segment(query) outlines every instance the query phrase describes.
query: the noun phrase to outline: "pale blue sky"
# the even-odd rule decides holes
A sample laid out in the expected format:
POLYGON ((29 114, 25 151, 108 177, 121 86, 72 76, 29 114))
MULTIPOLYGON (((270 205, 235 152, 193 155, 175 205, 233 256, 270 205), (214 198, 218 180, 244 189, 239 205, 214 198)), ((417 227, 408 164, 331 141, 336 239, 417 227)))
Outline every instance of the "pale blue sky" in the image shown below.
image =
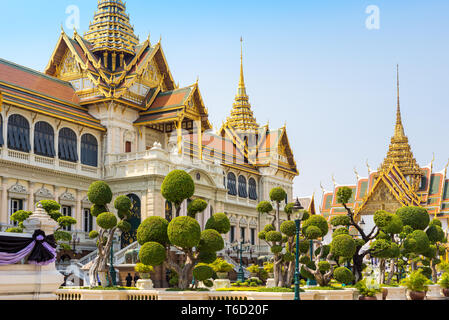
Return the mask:
MULTIPOLYGON (((372 168, 377 168, 385 156, 395 122, 396 90, 395 66, 399 62, 401 71, 401 96, 404 125, 417 161, 423 166, 431 161, 433 151, 436 156, 435 167, 440 171, 449 157, 449 141, 447 125, 449 118, 448 98, 449 68, 449 4, 448 0, 410 1, 401 0, 343 1, 267 1, 261 0, 195 1, 147 1, 127 0, 127 9, 136 33, 143 42, 151 31, 152 43, 157 42, 162 34, 162 44, 175 80, 182 86, 194 83, 199 75, 200 88, 214 126, 218 127, 230 112, 238 83, 240 48, 240 35, 244 37, 244 58, 247 89, 258 123, 265 124, 269 119, 271 127, 280 128, 286 121, 290 140, 301 174, 295 181, 295 195, 308 195, 314 192, 321 198, 320 180, 328 190, 332 187, 332 173, 340 184, 355 183, 354 165, 362 176, 368 175, 365 163, 368 158, 372 168), (380 7, 380 30, 369 30, 365 27, 366 9, 370 4, 380 7)), ((42 71, 46 65, 58 38, 61 24, 66 21, 66 7, 73 4, 80 8, 82 33, 87 30, 97 5, 95 0, 42 0, 38 1, 2 1, 0 57, 42 71)))

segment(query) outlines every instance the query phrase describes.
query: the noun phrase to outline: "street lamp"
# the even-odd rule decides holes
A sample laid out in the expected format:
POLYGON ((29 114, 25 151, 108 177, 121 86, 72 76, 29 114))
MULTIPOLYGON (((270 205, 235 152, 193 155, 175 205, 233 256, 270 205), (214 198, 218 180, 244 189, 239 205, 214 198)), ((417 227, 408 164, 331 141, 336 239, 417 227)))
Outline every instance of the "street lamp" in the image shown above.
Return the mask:
POLYGON ((304 209, 300 203, 298 197, 292 209, 293 213, 298 217, 295 221, 296 225, 296 257, 295 278, 295 296, 294 300, 299 301, 300 299, 299 286, 300 286, 299 277, 300 279, 299 266, 299 237, 301 221, 303 217, 304 213, 304 209))
POLYGON ((243 252, 248 251, 249 247, 242 241, 239 243, 237 242, 232 245, 232 249, 238 253, 240 262, 238 274, 237 272, 237 281, 244 282, 245 280, 243 264, 243 252), (245 248, 242 247, 245 245, 245 248))
POLYGON ((80 238, 78 236, 78 232, 76 229, 72 237, 72 240, 68 243, 71 244, 72 244, 73 253, 76 254, 76 246, 80 244, 80 238))

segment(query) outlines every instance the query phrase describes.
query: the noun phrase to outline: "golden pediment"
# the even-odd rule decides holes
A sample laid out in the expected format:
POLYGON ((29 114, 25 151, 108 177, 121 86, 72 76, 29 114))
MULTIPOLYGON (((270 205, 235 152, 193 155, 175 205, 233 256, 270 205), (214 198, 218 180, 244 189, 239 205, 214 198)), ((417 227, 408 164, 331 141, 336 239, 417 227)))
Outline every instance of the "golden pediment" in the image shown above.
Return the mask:
POLYGON ((68 80, 76 78, 82 75, 82 71, 75 57, 71 51, 67 50, 62 61, 59 66, 56 67, 56 71, 57 77, 63 80, 68 80))

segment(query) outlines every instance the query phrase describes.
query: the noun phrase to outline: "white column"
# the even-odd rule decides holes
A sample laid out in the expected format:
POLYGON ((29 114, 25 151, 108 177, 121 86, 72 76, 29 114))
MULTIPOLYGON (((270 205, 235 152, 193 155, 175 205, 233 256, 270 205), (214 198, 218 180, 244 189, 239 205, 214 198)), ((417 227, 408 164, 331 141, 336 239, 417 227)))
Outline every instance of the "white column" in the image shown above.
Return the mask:
POLYGON ((29 187, 28 189, 29 193, 28 198, 27 211, 33 211, 35 210, 34 199, 34 191, 35 183, 33 182, 29 182, 29 187))
POLYGON ((0 206, 0 223, 4 223, 4 224, 8 223, 8 199, 7 194, 8 196, 7 183, 6 178, 1 178, 0 176, 1 187, 2 185, 2 190, 0 206))
POLYGON ((81 192, 78 190, 76 190, 76 195, 75 193, 76 201, 75 211, 74 218, 77 220, 76 229, 81 230, 82 230, 83 216, 82 212, 82 208, 81 201, 82 201, 81 196, 81 192))

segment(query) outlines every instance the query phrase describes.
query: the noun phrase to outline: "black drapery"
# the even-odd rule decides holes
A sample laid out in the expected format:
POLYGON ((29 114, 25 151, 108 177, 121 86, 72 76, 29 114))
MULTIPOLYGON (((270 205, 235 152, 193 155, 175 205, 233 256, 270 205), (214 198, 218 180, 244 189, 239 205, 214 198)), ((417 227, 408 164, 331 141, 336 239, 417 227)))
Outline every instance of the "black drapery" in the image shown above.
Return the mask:
POLYGON ((30 137, 30 129, 28 121, 22 116, 16 114, 9 117, 8 124, 8 148, 14 150, 26 152, 31 152, 30 137))
POLYGON ((233 195, 233 196, 237 195, 236 181, 236 177, 233 173, 229 173, 227 178, 228 182, 227 184, 228 192, 229 195, 233 195))
POLYGON ((247 198, 248 197, 247 190, 247 181, 245 177, 241 176, 240 175, 238 179, 239 189, 239 197, 243 198, 247 198))
POLYGON ((46 236, 42 230, 36 230, 31 238, 26 238, 10 236, 0 236, 0 265, 15 264, 27 256, 28 256, 28 262, 32 264, 42 265, 46 265, 55 261, 57 244, 53 235, 46 236))
POLYGON ((252 200, 257 200, 258 198, 257 190, 257 186, 256 182, 252 177, 249 181, 249 198, 252 200))
POLYGON ((74 131, 68 128, 62 128, 59 133, 59 149, 58 151, 59 159, 72 162, 77 162, 78 160, 77 141, 77 137, 74 131))
POLYGON ((98 144, 97 140, 93 135, 89 134, 86 134, 82 136, 81 143, 81 163, 88 166, 97 167, 98 163, 98 144))
POLYGON ((39 122, 35 125, 34 140, 34 149, 35 153, 42 156, 51 157, 55 157, 54 140, 54 131, 52 127, 48 123, 44 122, 39 122))

